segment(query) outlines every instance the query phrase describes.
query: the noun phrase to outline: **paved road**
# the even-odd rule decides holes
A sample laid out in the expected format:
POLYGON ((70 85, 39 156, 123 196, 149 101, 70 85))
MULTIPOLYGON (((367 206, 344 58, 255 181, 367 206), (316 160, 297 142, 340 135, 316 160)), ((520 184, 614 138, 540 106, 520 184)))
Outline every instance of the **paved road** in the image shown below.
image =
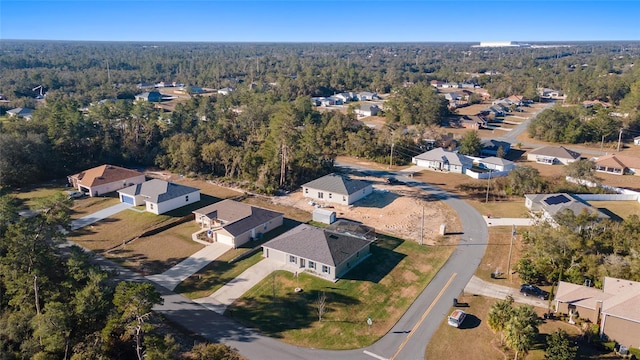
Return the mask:
POLYGON ((518 143, 517 137, 521 134, 527 129, 530 122, 532 120, 542 111, 554 106, 556 102, 551 102, 548 104, 533 115, 521 123, 499 138, 497 139, 499 140, 508 142, 512 144, 518 143))

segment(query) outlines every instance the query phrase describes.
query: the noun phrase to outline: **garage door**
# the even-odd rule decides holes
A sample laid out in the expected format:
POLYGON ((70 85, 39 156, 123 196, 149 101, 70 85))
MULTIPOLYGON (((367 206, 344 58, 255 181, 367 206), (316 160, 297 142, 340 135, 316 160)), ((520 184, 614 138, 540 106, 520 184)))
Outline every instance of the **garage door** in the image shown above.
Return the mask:
POLYGON ((130 196, 122 195, 121 196, 121 202, 129 204, 134 205, 134 198, 130 196))
POLYGON ((233 246, 233 241, 231 237, 227 235, 219 233, 215 234, 217 235, 216 238, 217 242, 225 244, 231 246, 233 246))

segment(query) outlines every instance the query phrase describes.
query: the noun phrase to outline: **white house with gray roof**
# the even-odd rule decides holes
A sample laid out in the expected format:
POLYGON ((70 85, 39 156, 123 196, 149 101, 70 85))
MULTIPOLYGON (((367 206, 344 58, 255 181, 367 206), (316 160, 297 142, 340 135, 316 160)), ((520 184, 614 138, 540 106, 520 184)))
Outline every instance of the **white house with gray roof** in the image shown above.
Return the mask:
POLYGON ((493 157, 481 158, 477 159, 477 163, 478 167, 491 170, 492 171, 501 171, 499 172, 508 171, 506 172, 513 170, 516 166, 514 162, 507 160, 503 158, 492 156, 493 157))
POLYGON ((333 232, 306 224, 301 224, 295 228, 277 237, 263 245, 263 256, 280 262, 287 265, 287 269, 298 272, 304 271, 331 281, 336 281, 370 255, 370 249, 371 241, 360 238, 333 232))
POLYGON ((31 120, 33 116, 33 113, 34 109, 27 108, 23 108, 19 107, 20 108, 15 108, 7 111, 6 113, 8 117, 12 117, 23 118, 27 120, 31 120))
POLYGON ((436 148, 411 158, 415 165, 429 169, 465 174, 466 170, 472 168, 473 164, 473 159, 455 152, 448 151, 442 148, 436 148))
POLYGON ((561 146, 544 146, 535 149, 527 153, 527 160, 549 165, 560 164, 568 165, 570 163, 577 161, 581 159, 581 154, 561 146))
POLYGON ((221 243, 236 248, 252 240, 260 238, 266 233, 282 225, 283 223, 283 213, 273 211, 259 207, 227 199, 194 211, 196 223, 200 224, 202 228, 209 229, 207 234, 211 241, 221 243))
POLYGON ((328 202, 343 205, 349 205, 367 196, 373 192, 373 187, 371 183, 366 181, 350 179, 349 177, 332 173, 302 185, 303 196, 321 202, 328 202))
POLYGON ((177 184, 158 179, 153 179, 142 183, 131 186, 118 191, 121 202, 131 204, 137 206, 145 205, 147 211, 156 214, 162 214, 181 207, 200 201, 200 189, 177 184))
POLYGON ((598 220, 608 219, 610 217, 577 197, 566 193, 556 193, 554 194, 525 194, 525 206, 530 210, 531 214, 549 223, 555 227, 558 225, 555 219, 556 216, 568 210, 577 216, 584 212, 597 216, 598 220))

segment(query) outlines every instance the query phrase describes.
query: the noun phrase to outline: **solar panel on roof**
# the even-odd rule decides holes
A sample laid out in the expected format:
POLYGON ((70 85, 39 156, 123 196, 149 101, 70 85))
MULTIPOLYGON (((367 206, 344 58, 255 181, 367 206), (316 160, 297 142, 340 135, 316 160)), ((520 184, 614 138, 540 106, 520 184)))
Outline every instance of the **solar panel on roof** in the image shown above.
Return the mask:
POLYGON ((569 200, 565 195, 560 194, 560 195, 551 196, 544 200, 544 202, 548 205, 553 205, 571 202, 570 198, 569 200))

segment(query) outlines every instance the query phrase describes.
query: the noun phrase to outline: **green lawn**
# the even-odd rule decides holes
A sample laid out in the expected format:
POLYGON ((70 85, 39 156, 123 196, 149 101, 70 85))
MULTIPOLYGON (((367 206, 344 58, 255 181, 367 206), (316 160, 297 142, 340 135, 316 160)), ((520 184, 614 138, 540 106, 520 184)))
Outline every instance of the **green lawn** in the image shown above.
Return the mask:
POLYGON ((18 188, 10 194, 21 200, 21 205, 27 207, 31 207, 35 205, 39 199, 52 196, 53 195, 70 189, 71 188, 66 188, 57 184, 45 184, 32 187, 18 188))
POLYGON ((248 325, 254 326, 268 335, 299 346, 332 349, 349 349, 363 347, 371 344, 389 331, 425 287, 448 258, 455 247, 451 246, 421 246, 416 243, 386 236, 379 236, 379 240, 372 247, 372 255, 336 283, 330 282, 302 272, 297 281, 289 271, 277 271, 250 290, 228 308, 227 314, 248 325), (314 305, 322 291, 326 294, 327 311, 322 321, 319 321, 314 305), (374 324, 369 329, 365 321, 370 315, 374 324), (302 292, 295 293, 295 287, 303 288, 302 292))

